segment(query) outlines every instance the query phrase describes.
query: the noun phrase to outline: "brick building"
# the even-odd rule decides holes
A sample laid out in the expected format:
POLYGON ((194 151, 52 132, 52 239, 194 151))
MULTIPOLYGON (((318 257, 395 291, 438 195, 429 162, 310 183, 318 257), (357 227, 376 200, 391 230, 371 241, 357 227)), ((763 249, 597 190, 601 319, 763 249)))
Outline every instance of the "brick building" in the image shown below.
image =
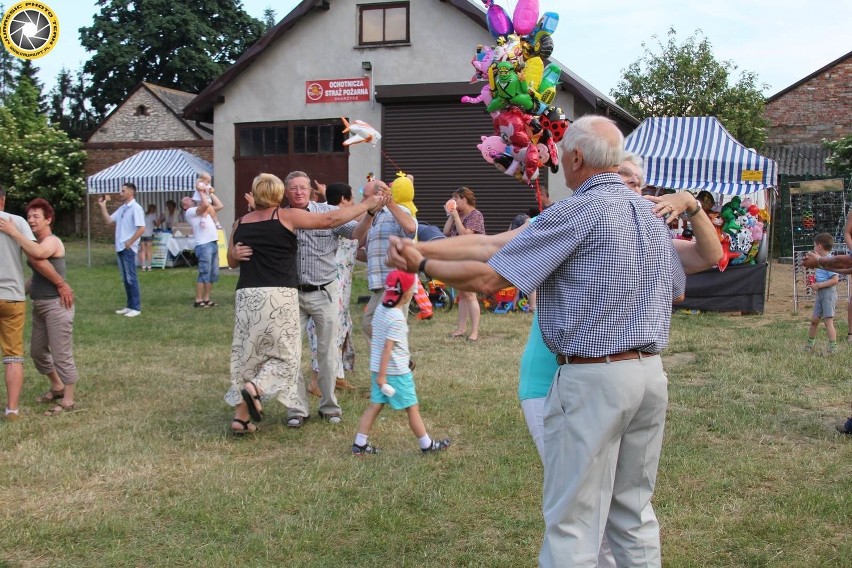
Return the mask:
POLYGON ((777 256, 790 256, 792 252, 792 234, 789 195, 789 183, 794 181, 829 178, 824 160, 831 154, 823 144, 823 140, 836 140, 852 134, 852 53, 851 51, 768 98, 766 102, 765 116, 768 122, 767 139, 762 154, 775 160, 778 164, 780 197, 777 201, 773 216, 778 222, 773 250, 777 256))
MULTIPOLYGON (((87 155, 85 173, 88 177, 143 150, 176 148, 187 151, 213 163, 213 135, 211 125, 196 121, 185 120, 181 115, 182 109, 195 98, 194 94, 142 82, 133 89, 125 101, 114 109, 98 127, 84 145, 87 155)), ((110 238, 113 232, 106 229, 98 215, 91 215, 91 233, 93 238, 110 238)), ((95 196, 90 198, 91 211, 96 211, 95 196)), ((85 230, 85 217, 81 224, 85 230)))
POLYGON ((783 145, 821 144, 823 139, 836 140, 852 133, 852 51, 841 57, 767 99, 765 115, 769 123, 766 146, 783 145))

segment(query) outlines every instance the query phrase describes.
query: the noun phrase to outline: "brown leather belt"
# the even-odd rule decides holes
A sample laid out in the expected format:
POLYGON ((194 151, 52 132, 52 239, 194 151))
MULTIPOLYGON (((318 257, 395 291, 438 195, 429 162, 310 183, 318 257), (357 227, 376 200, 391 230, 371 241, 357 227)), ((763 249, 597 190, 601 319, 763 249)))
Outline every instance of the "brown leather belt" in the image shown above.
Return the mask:
POLYGON ((658 355, 658 353, 654 353, 635 350, 630 350, 601 357, 592 357, 570 356, 562 354, 555 355, 558 365, 573 364, 595 364, 615 362, 619 361, 640 359, 644 357, 650 357, 658 355))

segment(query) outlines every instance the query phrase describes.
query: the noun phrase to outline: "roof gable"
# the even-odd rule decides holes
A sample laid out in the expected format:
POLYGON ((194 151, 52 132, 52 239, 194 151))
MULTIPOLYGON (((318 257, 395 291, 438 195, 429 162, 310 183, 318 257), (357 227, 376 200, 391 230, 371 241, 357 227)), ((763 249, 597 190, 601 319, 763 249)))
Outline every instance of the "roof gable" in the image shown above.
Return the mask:
POLYGON ((144 90, 160 103, 167 112, 187 128, 189 139, 213 140, 211 125, 195 124, 184 118, 181 110, 197 96, 193 94, 140 81, 129 93, 125 100, 111 111, 97 127, 90 136, 90 141, 105 126, 109 123, 111 119, 124 110, 129 101, 131 101, 140 90, 144 90))
POLYGON ((766 102, 769 103, 773 102, 784 95, 823 73, 841 63, 852 56, 852 51, 842 56, 821 68, 766 99, 766 102))

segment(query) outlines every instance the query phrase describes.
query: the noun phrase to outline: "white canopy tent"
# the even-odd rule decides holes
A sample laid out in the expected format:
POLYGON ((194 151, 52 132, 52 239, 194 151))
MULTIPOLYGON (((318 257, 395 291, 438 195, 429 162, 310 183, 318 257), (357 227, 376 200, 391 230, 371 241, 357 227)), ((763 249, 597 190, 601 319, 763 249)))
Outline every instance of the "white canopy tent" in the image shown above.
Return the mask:
MULTIPOLYGON (((195 155, 180 149, 161 149, 159 150, 144 150, 87 178, 87 195, 99 194, 118 193, 122 185, 128 182, 134 183, 137 188, 136 199, 145 210, 150 202, 156 204, 160 212, 164 211, 166 201, 170 199, 178 203, 181 197, 191 195, 194 190, 196 180, 199 172, 207 172, 213 175, 213 164, 195 155)), ((91 267, 91 214, 87 197, 87 222, 88 260, 91 267)))

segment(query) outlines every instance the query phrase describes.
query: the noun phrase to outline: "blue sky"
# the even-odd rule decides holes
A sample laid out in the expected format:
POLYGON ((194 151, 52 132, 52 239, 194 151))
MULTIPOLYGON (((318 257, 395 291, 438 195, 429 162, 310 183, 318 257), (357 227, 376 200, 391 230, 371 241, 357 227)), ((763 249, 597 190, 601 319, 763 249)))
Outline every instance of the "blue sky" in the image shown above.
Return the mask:
MULTIPOLYGON (((711 42, 717 59, 734 61, 740 69, 757 73, 759 81, 768 85, 764 92, 768 96, 781 90, 852 50, 852 36, 849 32, 849 24, 852 20, 852 2, 845 0, 703 0, 598 0, 594 1, 540 0, 540 12, 551 11, 560 13, 560 24, 554 36, 555 48, 554 57, 606 95, 615 87, 624 69, 641 55, 643 42, 653 45, 655 35, 664 39, 668 29, 674 26, 681 41, 697 29, 701 29, 711 42)), ((60 35, 58 46, 45 56, 34 61, 46 91, 54 85, 56 76, 63 66, 75 72, 90 55, 80 46, 78 28, 91 25, 97 6, 95 0, 46 0, 59 19, 60 35)), ((243 0, 243 6, 249 14, 261 19, 265 8, 272 6, 280 20, 297 4, 298 0, 243 0)), ((495 0, 511 15, 518 0, 495 0)), ((473 47, 470 51, 458 54, 459 59, 469 60, 473 47)), ((12 0, 0 0, 7 8, 16 2, 12 0)), ((441 41, 438 33, 434 41, 441 41)), ((415 0, 421 2, 438 0, 415 0)))

